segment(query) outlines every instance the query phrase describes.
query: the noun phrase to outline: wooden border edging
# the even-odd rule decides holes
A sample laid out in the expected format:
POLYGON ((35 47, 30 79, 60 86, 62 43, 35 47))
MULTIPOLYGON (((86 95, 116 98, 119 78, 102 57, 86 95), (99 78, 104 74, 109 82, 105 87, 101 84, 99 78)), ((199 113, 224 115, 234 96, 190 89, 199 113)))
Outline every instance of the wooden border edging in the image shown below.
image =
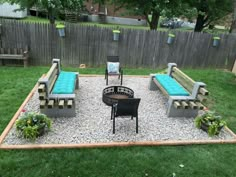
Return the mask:
POLYGON ((234 137, 235 140, 236 138, 236 134, 227 126, 225 126, 224 129, 230 134, 234 137))
MULTIPOLYGON (((69 144, 37 144, 15 145, 3 145, 2 143, 4 139, 5 138, 17 119, 20 114, 22 110, 29 100, 34 94, 37 89, 38 85, 38 83, 36 83, 34 87, 28 95, 22 104, 9 123, 3 132, 0 137, 0 149, 10 150, 11 149, 53 149, 74 148, 97 148, 116 147, 120 147, 141 146, 170 146, 187 145, 191 145, 212 144, 236 144, 236 134, 230 129, 226 126, 224 127, 227 132, 234 137, 232 138, 234 139, 218 140, 172 140, 164 141, 166 140, 155 141, 133 142, 119 142, 101 143, 97 143, 69 144)), ((97 75, 87 75, 87 77, 100 77, 97 75)), ((82 77, 86 77, 86 75, 82 75, 82 77)), ((140 77, 146 77, 144 76, 137 76, 140 77)), ((41 76, 43 77, 45 74, 41 76)))
POLYGON ((16 120, 20 114, 22 110, 29 100, 34 94, 35 90, 36 91, 38 85, 36 82, 36 85, 34 87, 28 95, 24 101, 21 105, 20 107, 11 120, 3 132, 0 137, 0 147, 1 145, 1 144, 4 139, 14 124, 16 120))
POLYGON ((236 142, 235 138, 231 140, 193 140, 187 141, 189 140, 179 141, 159 141, 151 142, 153 141, 141 142, 122 142, 102 143, 82 144, 39 144, 19 145, 0 145, 0 149, 7 149, 5 150, 14 149, 55 149, 74 148, 98 148, 117 147, 122 147, 141 146, 169 146, 188 145, 193 145, 212 144, 235 144, 236 142))

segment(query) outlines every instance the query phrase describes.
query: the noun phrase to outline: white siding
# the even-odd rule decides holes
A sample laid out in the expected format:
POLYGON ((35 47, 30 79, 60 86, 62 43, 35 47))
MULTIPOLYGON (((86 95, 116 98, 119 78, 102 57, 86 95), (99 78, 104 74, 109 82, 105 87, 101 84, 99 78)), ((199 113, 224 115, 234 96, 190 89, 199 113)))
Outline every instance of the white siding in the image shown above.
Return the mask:
POLYGON ((19 5, 15 4, 12 5, 8 3, 2 3, 4 4, 0 4, 0 17, 4 17, 19 18, 23 18, 27 16, 27 12, 26 10, 22 11, 18 11, 14 12, 15 9, 19 9, 20 7, 19 5))
MULTIPOLYGON (((132 25, 141 25, 146 26, 147 24, 146 20, 142 19, 138 20, 138 19, 127 18, 117 17, 110 16, 106 16, 106 23, 113 24, 117 24, 132 25)), ((99 18, 98 15, 89 15, 88 18, 89 21, 95 22, 99 22, 99 18)))

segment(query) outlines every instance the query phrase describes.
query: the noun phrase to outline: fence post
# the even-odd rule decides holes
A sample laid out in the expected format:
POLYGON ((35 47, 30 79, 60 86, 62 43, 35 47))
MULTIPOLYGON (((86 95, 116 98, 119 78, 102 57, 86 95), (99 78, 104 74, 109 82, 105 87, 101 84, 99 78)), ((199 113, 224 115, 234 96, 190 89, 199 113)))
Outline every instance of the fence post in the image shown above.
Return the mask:
POLYGON ((236 73, 236 58, 234 64, 232 71, 235 75, 236 73))

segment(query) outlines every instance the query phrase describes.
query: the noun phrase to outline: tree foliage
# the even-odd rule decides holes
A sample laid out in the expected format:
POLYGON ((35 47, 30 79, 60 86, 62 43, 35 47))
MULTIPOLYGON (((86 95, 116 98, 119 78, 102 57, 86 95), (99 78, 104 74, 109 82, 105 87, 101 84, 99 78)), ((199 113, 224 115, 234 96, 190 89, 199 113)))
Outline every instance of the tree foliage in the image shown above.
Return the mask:
POLYGON ((50 21, 51 22, 53 23, 55 16, 57 16, 59 12, 63 11, 64 12, 65 10, 70 11, 79 12, 83 7, 83 0, 6 0, 6 2, 13 4, 15 3, 20 5, 21 8, 18 10, 25 9, 29 9, 32 7, 36 7, 37 9, 46 10, 48 13, 50 21))
MULTIPOLYGON (((148 23, 151 29, 155 30, 157 27, 160 15, 165 10, 172 13, 172 14, 179 9, 177 8, 180 0, 148 0, 150 1, 142 0, 112 0, 112 3, 116 5, 118 7, 123 7, 127 9, 134 14, 144 16, 148 23)), ((104 0, 99 1, 102 2, 104 2, 104 0)), ((96 0, 98 1, 100 0, 96 0)))
POLYGON ((236 0, 233 0, 233 9, 234 7, 233 14, 233 18, 232 23, 230 29, 230 33, 234 33, 235 35, 236 31, 236 0))
MULTIPOLYGON (((152 0, 148 1, 144 0, 112 0, 113 3, 117 5, 118 4, 122 7, 124 7, 129 10, 138 15, 143 15, 146 19, 151 29, 157 29, 157 25, 159 20, 160 15, 164 15, 168 17, 174 17, 184 16, 190 20, 197 19, 195 29, 195 31, 202 31, 204 27, 206 27, 211 24, 214 24, 215 21, 225 16, 233 11, 233 0, 223 0, 225 1, 219 0, 152 0)), ((105 0, 101 0, 101 2, 105 2, 105 0)))
POLYGON ((204 27, 206 27, 211 24, 214 24, 214 22, 227 15, 233 11, 233 1, 231 0, 223 0, 225 1, 219 0, 182 0, 187 4, 188 4, 190 9, 196 8, 197 10, 197 15, 196 20, 197 18, 196 25, 194 31, 197 32, 198 32, 202 31, 204 27))

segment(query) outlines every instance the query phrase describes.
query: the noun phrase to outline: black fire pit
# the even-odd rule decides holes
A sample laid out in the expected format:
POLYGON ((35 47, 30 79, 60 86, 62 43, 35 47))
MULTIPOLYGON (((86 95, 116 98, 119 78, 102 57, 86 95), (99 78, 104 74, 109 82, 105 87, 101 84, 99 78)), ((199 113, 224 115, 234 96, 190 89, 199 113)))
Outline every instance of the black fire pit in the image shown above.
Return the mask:
POLYGON ((103 101, 106 105, 111 106, 119 101, 117 100, 119 99, 134 98, 134 91, 131 89, 127 87, 121 86, 112 86, 108 87, 103 90, 103 94, 102 97, 103 101))

